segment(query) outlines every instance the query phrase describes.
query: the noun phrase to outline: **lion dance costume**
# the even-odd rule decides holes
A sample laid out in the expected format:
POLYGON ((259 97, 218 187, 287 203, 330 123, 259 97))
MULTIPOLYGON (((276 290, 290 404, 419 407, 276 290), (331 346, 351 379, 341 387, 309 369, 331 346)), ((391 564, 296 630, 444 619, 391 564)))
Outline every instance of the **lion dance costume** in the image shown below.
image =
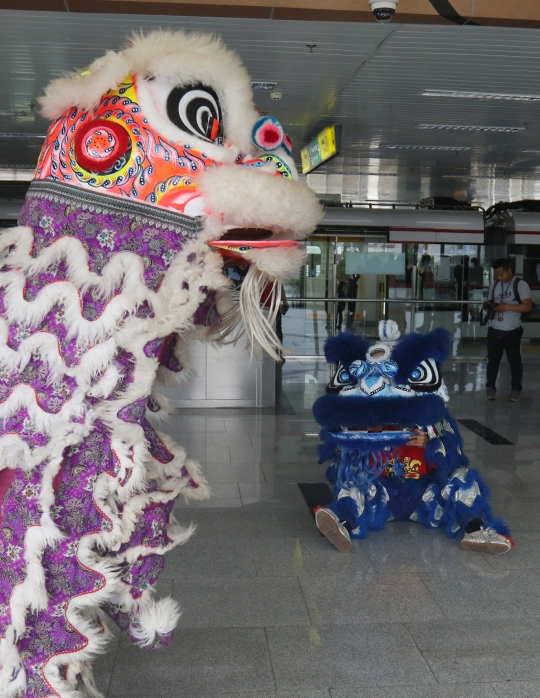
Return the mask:
POLYGON ((44 115, 53 119, 17 226, 0 236, 0 485, 1 507, 0 564, 0 697, 99 696, 92 679, 91 659, 105 647, 109 634, 104 619, 107 614, 142 647, 157 648, 167 642, 180 614, 173 599, 152 600, 152 588, 163 566, 163 554, 189 538, 195 526, 180 526, 172 515, 174 500, 180 495, 192 500, 210 496, 198 464, 187 459, 184 450, 153 430, 145 414, 166 407, 159 385, 173 384, 187 373, 185 355, 188 338, 201 335, 201 326, 213 339, 229 335, 240 317, 251 345, 277 355, 279 347, 271 322, 279 305, 281 279, 297 270, 305 255, 296 242, 314 229, 321 215, 315 195, 299 182, 290 156, 290 142, 275 118, 259 116, 253 105, 249 78, 238 57, 213 36, 199 34, 157 32, 133 38, 126 50, 108 53, 85 70, 51 82, 41 101, 44 115), (251 263, 237 306, 230 300, 228 281, 221 268, 227 254, 251 263), (271 285, 270 313, 260 311, 260 292, 271 285))
POLYGON ((365 538, 370 530, 381 530, 389 520, 417 521, 429 528, 444 528, 450 537, 462 536, 461 548, 494 553, 506 553, 512 546, 508 528, 502 520, 494 518, 488 499, 489 492, 477 471, 469 467, 456 421, 449 414, 446 404, 449 398, 439 367, 449 354, 450 336, 446 330, 437 329, 425 335, 414 333, 401 338, 395 321, 382 321, 379 325, 380 342, 370 345, 364 338, 344 333, 326 341, 325 352, 328 361, 337 364, 337 369, 327 388, 327 393, 315 402, 313 410, 316 419, 321 426, 320 463, 331 462, 326 475, 333 487, 333 502, 315 510, 316 523, 323 534, 343 553, 351 549, 351 538, 365 538), (410 442, 415 436, 426 448, 410 442))

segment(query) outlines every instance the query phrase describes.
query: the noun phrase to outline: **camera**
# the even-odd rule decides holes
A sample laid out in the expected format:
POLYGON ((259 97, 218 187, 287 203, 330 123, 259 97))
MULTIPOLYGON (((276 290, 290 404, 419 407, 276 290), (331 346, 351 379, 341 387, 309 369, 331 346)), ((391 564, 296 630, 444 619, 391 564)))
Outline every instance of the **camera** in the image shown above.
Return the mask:
POLYGON ((270 96, 271 100, 276 101, 277 101, 281 100, 282 96, 282 93, 278 91, 272 91, 270 94, 270 96))
POLYGON ((493 320, 495 317, 495 311, 497 304, 493 300, 489 299, 484 302, 482 307, 485 312, 481 320, 480 324, 483 325, 487 324, 487 322, 493 320))
POLYGON ((374 15, 377 22, 382 23, 386 23, 390 22, 396 10, 398 4, 398 0, 370 0, 370 4, 372 12, 374 15))

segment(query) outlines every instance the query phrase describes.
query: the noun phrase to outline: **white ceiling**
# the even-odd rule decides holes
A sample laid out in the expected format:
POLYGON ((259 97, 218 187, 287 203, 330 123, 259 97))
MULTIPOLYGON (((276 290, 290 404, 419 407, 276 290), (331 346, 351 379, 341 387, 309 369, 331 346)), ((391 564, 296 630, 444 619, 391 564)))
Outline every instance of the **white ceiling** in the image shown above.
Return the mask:
MULTIPOLYGON (((540 185, 535 184, 540 170, 540 103, 421 97, 424 89, 540 94, 540 30, 489 27, 311 22, 208 18, 9 11, 0 11, 0 110, 27 111, 50 79, 74 67, 83 67, 106 50, 118 48, 133 30, 163 27, 217 31, 241 56, 254 80, 277 82, 284 99, 272 103, 267 92, 255 92, 257 107, 278 117, 294 140, 297 159, 300 148, 324 126, 333 122, 343 124, 342 154, 308 179, 319 193, 341 193, 346 200, 388 200, 411 201, 430 195, 469 197, 486 206, 500 199, 540 198, 540 185), (416 128, 423 124, 523 127, 515 133, 434 131, 416 128), (471 148, 459 151, 386 149, 380 145, 450 146, 471 148), (312 54, 305 45, 316 44, 312 54), (522 152, 537 149, 538 153, 522 152)), ((34 165, 40 148, 40 139, 0 136, 0 166, 34 165)), ((44 133, 48 125, 38 114, 22 117, 0 116, 0 133, 35 134, 44 133)))

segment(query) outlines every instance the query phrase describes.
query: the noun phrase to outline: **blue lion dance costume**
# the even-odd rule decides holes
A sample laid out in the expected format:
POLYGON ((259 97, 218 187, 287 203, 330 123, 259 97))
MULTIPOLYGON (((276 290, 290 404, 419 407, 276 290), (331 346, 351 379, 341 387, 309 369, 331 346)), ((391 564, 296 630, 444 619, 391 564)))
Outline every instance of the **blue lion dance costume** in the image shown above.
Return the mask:
POLYGON ((315 509, 316 523, 323 534, 341 551, 349 551, 352 538, 365 538, 370 530, 381 530, 389 520, 415 520, 429 528, 444 528, 450 537, 462 536, 461 548, 498 554, 507 552, 513 545, 507 524, 493 516, 487 487, 476 470, 470 467, 457 424, 447 409, 448 393, 439 368, 449 354, 451 336, 446 330, 437 329, 425 335, 413 333, 401 338, 395 321, 382 321, 379 325, 380 342, 371 345, 363 338, 346 333, 327 340, 325 347, 326 360, 337 365, 337 369, 327 388, 327 393, 314 403, 313 413, 321 428, 320 463, 331 462, 326 475, 333 488, 333 501, 329 506, 315 509))

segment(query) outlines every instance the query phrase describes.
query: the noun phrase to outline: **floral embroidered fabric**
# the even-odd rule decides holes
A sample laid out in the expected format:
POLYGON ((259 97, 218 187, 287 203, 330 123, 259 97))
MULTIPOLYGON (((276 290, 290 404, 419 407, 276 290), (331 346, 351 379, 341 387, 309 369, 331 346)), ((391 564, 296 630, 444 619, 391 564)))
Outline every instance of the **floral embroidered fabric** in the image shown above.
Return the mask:
MULTIPOLYGON (((156 214, 148 205, 135 205, 46 180, 32 184, 19 223, 31 229, 32 243, 24 257, 24 237, 9 249, 0 272, 0 313, 7 330, 0 348, 0 449, 15 473, 1 503, 0 562, 0 682, 24 687, 26 698, 44 698, 59 694, 58 685, 77 687, 80 678, 70 670, 75 657, 86 674, 90 672, 91 649, 107 634, 98 614, 99 606, 135 640, 140 641, 139 612, 150 605, 152 588, 164 566, 163 553, 189 537, 191 531, 178 526, 171 515, 176 496, 208 497, 207 484, 195 465, 186 464, 184 450, 157 434, 145 417, 151 384, 140 375, 161 365, 176 373, 183 369, 174 353, 177 336, 161 332, 153 303, 173 260, 193 241, 201 224, 180 214, 156 214), (139 302, 126 297, 124 276, 118 276, 117 286, 105 295, 96 283, 77 283, 68 253, 75 248, 84 252, 88 273, 102 279, 117 256, 128 253, 139 269, 139 302), (81 329, 102 321, 116 301, 124 303, 110 329, 93 339, 81 339, 81 329), (141 323, 135 339, 127 349, 116 337, 132 321, 141 323), (67 237, 71 240, 64 253, 39 261, 67 237), (116 377, 104 394, 97 387, 111 369, 116 377), (75 309, 68 302, 76 293, 80 299, 75 309), (41 263, 36 272, 26 272, 35 261, 41 263), (31 610, 28 598, 37 606, 31 610)), ((154 634, 146 644, 153 649, 165 645, 172 632, 167 628, 154 634)))

